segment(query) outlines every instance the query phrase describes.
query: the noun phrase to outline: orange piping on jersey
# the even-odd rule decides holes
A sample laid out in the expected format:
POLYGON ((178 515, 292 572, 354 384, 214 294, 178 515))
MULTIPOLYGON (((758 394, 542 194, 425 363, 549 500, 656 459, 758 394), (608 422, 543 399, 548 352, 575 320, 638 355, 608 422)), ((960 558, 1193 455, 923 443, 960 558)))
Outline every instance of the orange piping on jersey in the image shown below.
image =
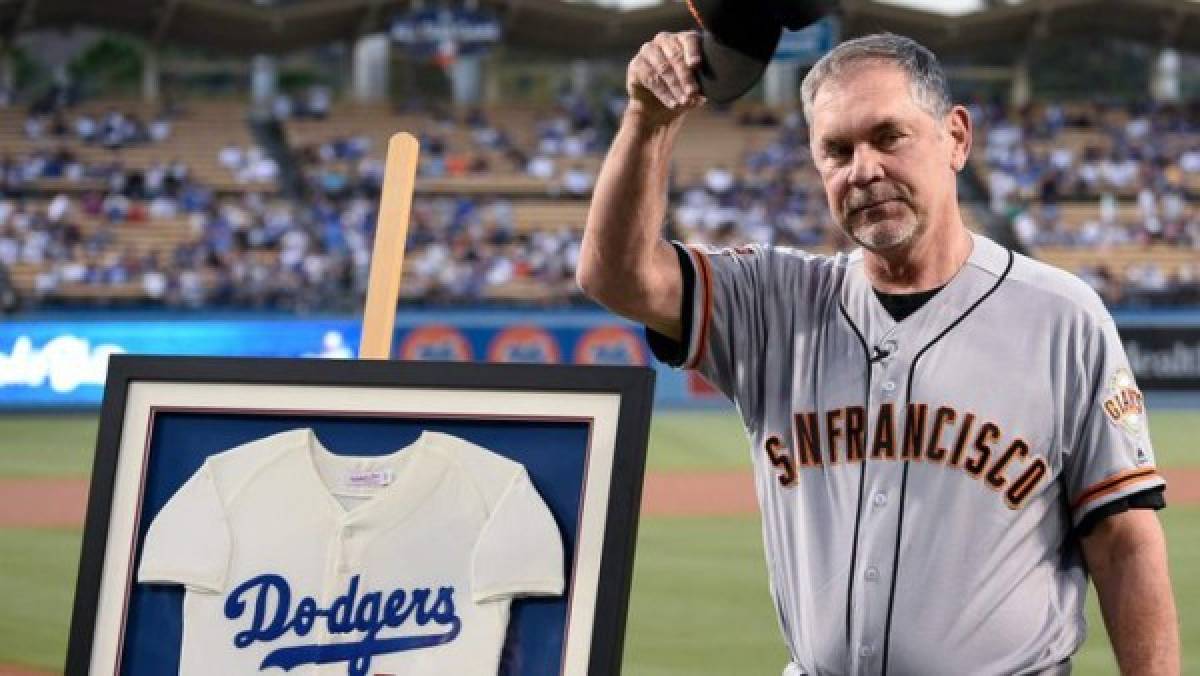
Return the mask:
POLYGON ((698 333, 696 352, 691 362, 685 366, 689 369, 694 369, 698 367, 706 351, 707 337, 711 320, 712 308, 712 284, 710 264, 705 253, 694 247, 689 247, 693 253, 702 281, 703 295, 701 323, 698 333))
POLYGON ((696 9, 693 3, 693 0, 686 0, 686 4, 689 11, 698 25, 703 30, 707 30, 699 13, 696 9))
POLYGON ((1072 511, 1077 511, 1087 503, 1092 502, 1100 498, 1126 488, 1131 483, 1135 483, 1140 480, 1150 478, 1157 478, 1157 470, 1153 467, 1143 467, 1130 469, 1112 476, 1094 485, 1082 493, 1072 506, 1072 511))

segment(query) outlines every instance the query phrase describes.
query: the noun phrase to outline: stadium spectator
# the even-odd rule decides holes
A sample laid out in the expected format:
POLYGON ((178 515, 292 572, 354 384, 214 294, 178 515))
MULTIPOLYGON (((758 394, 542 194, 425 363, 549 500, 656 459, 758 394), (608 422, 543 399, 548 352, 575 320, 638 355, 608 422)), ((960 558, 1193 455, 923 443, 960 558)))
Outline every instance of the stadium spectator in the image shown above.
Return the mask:
POLYGON ((570 196, 580 197, 590 195, 595 178, 592 173, 579 164, 574 164, 563 175, 562 183, 563 191, 570 196))
POLYGON ((65 193, 59 193, 47 204, 46 214, 50 223, 60 223, 64 221, 70 209, 71 204, 70 199, 65 193))
POLYGON ((316 119, 325 119, 329 113, 332 101, 332 94, 329 88, 323 85, 314 85, 308 89, 305 101, 304 114, 309 117, 316 119))
POLYGON ((8 265, 0 260, 0 315, 7 315, 16 311, 19 305, 19 299, 18 292, 13 282, 8 265))
POLYGON ((170 119, 165 116, 160 114, 151 123, 149 127, 148 133, 150 140, 156 143, 160 143, 166 140, 171 136, 172 126, 170 119))
POLYGON ((549 154, 539 153, 530 159, 526 168, 526 173, 530 176, 543 180, 549 181, 553 178, 556 172, 555 161, 549 154))
POLYGON ((271 102, 271 114, 274 119, 281 121, 287 120, 293 116, 294 110, 294 105, 291 96, 284 92, 280 92, 275 95, 271 102))
POLYGON ((232 172, 238 171, 244 165, 244 153, 241 147, 232 142, 227 142, 218 152, 218 161, 220 165, 232 172))
POLYGON ((723 164, 718 164, 709 169, 706 173, 705 178, 705 183, 711 193, 719 197, 726 195, 733 189, 735 180, 733 173, 723 164))
POLYGON ((24 130, 26 138, 36 141, 41 139, 44 135, 45 124, 41 115, 31 114, 25 119, 24 130))

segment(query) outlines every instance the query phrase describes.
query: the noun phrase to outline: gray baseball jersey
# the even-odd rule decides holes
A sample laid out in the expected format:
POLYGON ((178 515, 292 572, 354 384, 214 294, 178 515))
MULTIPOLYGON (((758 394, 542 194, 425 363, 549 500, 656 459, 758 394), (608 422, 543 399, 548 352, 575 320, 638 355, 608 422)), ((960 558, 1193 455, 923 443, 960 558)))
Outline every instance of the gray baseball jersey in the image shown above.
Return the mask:
POLYGON ((976 236, 969 261, 943 289, 912 315, 897 323, 882 306, 865 275, 861 252, 828 256, 758 246, 719 251, 687 250, 694 278, 685 360, 735 402, 753 445, 753 459, 772 593, 795 674, 1024 674, 1055 670, 1084 641, 1086 574, 1074 529, 1088 514, 1118 499, 1165 485, 1155 468, 1144 408, 1112 320, 1094 292, 1075 277, 976 236))

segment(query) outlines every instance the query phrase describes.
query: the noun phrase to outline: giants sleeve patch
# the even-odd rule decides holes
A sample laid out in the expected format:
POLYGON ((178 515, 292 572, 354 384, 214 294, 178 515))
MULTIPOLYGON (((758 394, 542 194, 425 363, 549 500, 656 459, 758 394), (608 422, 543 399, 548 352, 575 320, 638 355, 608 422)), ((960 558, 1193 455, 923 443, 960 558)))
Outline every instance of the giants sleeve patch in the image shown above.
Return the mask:
POLYGON ((1108 379, 1106 396, 1102 403, 1104 411, 1110 422, 1135 436, 1141 436, 1147 429, 1144 400, 1143 396, 1137 387, 1131 372, 1125 368, 1120 368, 1108 379))

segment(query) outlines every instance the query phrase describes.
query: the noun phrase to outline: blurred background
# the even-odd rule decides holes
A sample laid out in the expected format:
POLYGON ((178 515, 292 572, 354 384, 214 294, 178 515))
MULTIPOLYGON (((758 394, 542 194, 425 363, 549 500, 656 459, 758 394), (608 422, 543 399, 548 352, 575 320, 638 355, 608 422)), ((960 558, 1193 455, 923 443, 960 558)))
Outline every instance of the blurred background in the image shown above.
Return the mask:
MULTIPOLYGON (((104 0, 0 0, 0 599, 0 674, 45 674, 61 670, 106 358, 115 353, 352 358, 356 351, 387 138, 399 130, 419 136, 421 155, 394 345, 396 358, 603 364, 651 364, 641 331, 584 300, 573 280, 592 184, 625 104, 623 70, 637 48, 656 33, 694 27, 685 5, 674 0, 104 0)), ((764 242, 830 253, 849 244, 831 224, 798 104, 799 82, 811 64, 839 40, 884 29, 912 36, 943 59, 955 95, 973 113, 975 148, 958 187, 967 224, 1012 248, 1072 271, 1098 291, 1117 319, 1140 384, 1148 392, 1156 447, 1169 481, 1167 524, 1185 640, 1185 672, 1200 667, 1200 463, 1200 37, 1200 3, 1185 0, 843 0, 835 14, 803 31, 786 34, 762 82, 737 104, 692 112, 676 149, 666 231, 680 241, 717 245, 764 242)), ((627 674, 772 674, 786 662, 767 591, 745 440, 735 414, 700 378, 658 367, 658 391, 626 651, 627 674), (717 484, 732 497, 720 506, 704 500, 717 484)), ((1093 634, 1078 662, 1082 674, 1116 673, 1093 605, 1093 634)))

